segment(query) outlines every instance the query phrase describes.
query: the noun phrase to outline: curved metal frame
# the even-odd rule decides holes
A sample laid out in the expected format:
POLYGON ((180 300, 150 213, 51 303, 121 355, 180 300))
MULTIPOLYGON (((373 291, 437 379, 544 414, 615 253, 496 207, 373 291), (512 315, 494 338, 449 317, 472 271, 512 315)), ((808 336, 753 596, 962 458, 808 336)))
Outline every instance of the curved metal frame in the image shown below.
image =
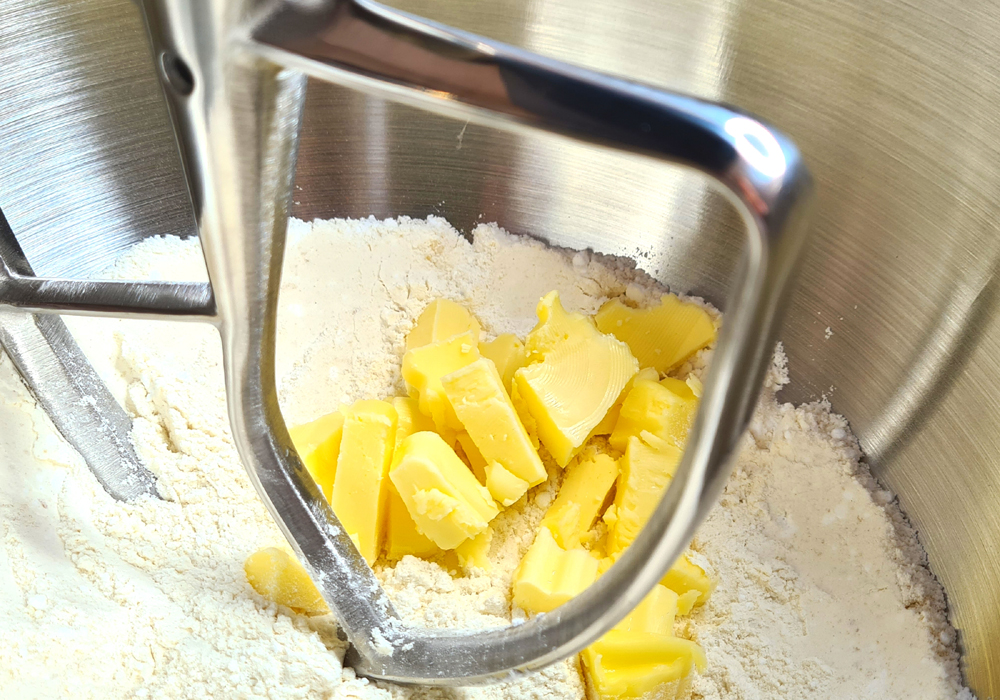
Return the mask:
POLYGON ((32 279, 0 267, 0 302, 40 311, 195 318, 214 323, 222 334, 230 418, 238 450, 257 489, 337 616, 351 643, 347 662, 363 675, 404 683, 455 685, 504 680, 576 653, 609 629, 643 598, 680 554, 722 490, 741 437, 755 405, 789 284, 804 238, 812 182, 795 146, 778 131, 734 108, 660 90, 576 68, 363 0, 278 0, 247 7, 238 0, 145 0, 143 6, 158 65, 187 65, 194 85, 164 82, 200 228, 212 285, 131 285, 32 279), (676 477, 644 530, 618 562, 584 593, 554 611, 520 625, 476 634, 417 629, 401 623, 383 591, 295 454, 277 404, 274 373, 275 320, 287 215, 306 74, 444 114, 509 129, 539 129, 693 168, 716 180, 746 221, 749 240, 697 415, 676 477))

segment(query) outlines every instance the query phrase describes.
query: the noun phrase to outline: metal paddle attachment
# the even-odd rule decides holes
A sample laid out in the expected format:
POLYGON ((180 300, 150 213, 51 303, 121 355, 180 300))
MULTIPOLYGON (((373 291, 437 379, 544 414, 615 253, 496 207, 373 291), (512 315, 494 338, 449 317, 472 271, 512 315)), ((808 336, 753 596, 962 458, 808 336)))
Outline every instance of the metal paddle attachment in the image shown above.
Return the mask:
POLYGON ((637 605, 679 556, 721 492, 762 384, 787 290, 803 240, 811 185, 798 150, 784 135, 752 116, 733 108, 591 72, 412 16, 368 0, 143 0, 142 6, 174 121, 211 281, 210 286, 40 280, 10 265, 0 266, 0 303, 32 311, 179 318, 212 322, 221 332, 231 425, 238 450, 258 491, 336 615, 351 644, 347 662, 362 675, 404 683, 464 685, 508 679, 569 656, 594 641, 637 605), (276 311, 287 217, 307 75, 462 119, 513 130, 536 129, 648 156, 699 171, 717 183, 747 223, 747 244, 696 418, 677 474, 642 533, 611 569, 580 595, 554 611, 519 625, 483 632, 433 631, 404 624, 296 455, 278 407, 274 371, 276 311))

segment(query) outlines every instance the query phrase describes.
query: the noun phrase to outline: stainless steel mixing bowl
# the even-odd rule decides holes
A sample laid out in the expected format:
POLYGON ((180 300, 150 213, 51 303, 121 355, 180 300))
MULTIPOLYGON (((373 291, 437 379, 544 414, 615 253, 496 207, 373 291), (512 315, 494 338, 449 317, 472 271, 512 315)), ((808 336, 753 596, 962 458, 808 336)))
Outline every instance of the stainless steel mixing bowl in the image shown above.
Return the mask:
MULTIPOLYGON (((534 0, 397 0, 401 8, 568 61, 747 107, 783 128, 803 149, 820 186, 814 240, 783 335, 795 383, 786 398, 801 401, 825 396, 850 419, 877 477, 899 495, 949 596, 954 623, 961 630, 968 682, 982 698, 1000 694, 1000 558, 1000 380, 1000 326, 995 315, 999 239, 994 233, 1000 187, 997 119, 1000 10, 986 3, 831 0, 664 1, 534 0)), ((539 234, 555 243, 633 256, 646 269, 674 285, 722 301, 742 241, 725 205, 698 180, 640 159, 555 140, 496 133, 319 84, 310 86, 294 210, 298 217, 440 214, 467 231, 478 221, 498 221, 512 231, 539 234)), ((0 204, 39 274, 88 275, 140 236, 194 231, 168 120, 137 10, 128 0, 7 0, 0 5, 0 204)))

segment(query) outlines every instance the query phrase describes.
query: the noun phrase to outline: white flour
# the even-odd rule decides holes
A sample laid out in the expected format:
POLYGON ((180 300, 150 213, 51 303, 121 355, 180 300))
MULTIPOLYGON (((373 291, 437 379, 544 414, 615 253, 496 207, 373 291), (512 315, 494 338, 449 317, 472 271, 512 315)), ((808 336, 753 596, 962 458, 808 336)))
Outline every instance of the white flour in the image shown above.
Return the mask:
MULTIPOLYGON (((584 689, 575 662, 569 660, 513 685, 469 690, 412 689, 369 683, 340 666, 343 651, 328 622, 290 616, 257 596, 245 581, 241 563, 251 551, 282 541, 236 458, 226 421, 217 336, 210 328, 168 323, 108 321, 69 321, 97 367, 134 417, 136 443, 168 500, 123 505, 110 499, 28 396, 5 356, 0 358, 0 687, 5 698, 441 698, 580 699, 584 689)), ((705 646, 710 668, 693 683, 695 698, 953 698, 961 694, 953 632, 943 617, 943 595, 922 565, 922 552, 896 510, 859 465, 855 443, 842 420, 822 406, 779 406, 772 392, 784 379, 780 367, 775 372, 722 503, 701 529, 695 544, 721 581, 712 600, 678 628, 705 646)), ((624 262, 556 251, 481 226, 472 246, 441 220, 432 221, 293 223, 281 303, 278 367, 282 405, 289 423, 299 423, 358 398, 384 397, 400 391, 399 358, 404 337, 417 313, 434 297, 445 296, 468 305, 490 334, 530 330, 538 297, 558 288, 566 307, 593 313, 608 296, 645 297, 657 286, 624 262)), ((536 492, 534 501, 501 516, 492 547, 494 573, 454 578, 439 567, 411 558, 378 572, 404 617, 432 626, 483 628, 507 623, 509 576, 555 488, 551 485, 536 492)), ((201 279, 205 275, 196 242, 151 240, 126 255, 114 272, 124 278, 201 279)))

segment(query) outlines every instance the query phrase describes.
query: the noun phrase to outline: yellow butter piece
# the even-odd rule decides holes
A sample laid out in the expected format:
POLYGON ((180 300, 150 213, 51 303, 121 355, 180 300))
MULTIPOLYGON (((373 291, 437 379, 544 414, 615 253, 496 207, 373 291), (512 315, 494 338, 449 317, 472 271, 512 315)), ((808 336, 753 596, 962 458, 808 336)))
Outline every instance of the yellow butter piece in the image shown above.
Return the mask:
POLYGON ((540 348, 535 354, 543 359, 516 371, 514 378, 517 392, 527 411, 534 418, 539 438, 559 466, 565 467, 616 402, 626 384, 638 372, 638 364, 626 345, 611 336, 600 333, 582 316, 578 319, 563 310, 557 294, 551 292, 539 303, 538 314, 543 323, 530 335, 528 345, 540 348), (544 333, 549 323, 546 319, 555 319, 556 328, 544 333), (531 337, 541 333, 537 342, 531 337))
MULTIPOLYGON (((409 555, 425 558, 440 553, 440 549, 428 538, 419 532, 406 507, 390 479, 387 484, 388 494, 384 548, 387 556, 393 560, 409 555)), ((404 439, 415 432, 433 430, 433 422, 419 411, 417 400, 409 397, 395 397, 392 402, 397 414, 397 427, 395 435, 396 450, 404 439)))
POLYGON ((617 423, 609 439, 611 447, 624 452, 629 436, 639 436, 644 430, 678 447, 683 447, 698 407, 698 400, 687 384, 677 379, 667 378, 661 382, 642 380, 635 382, 622 405, 617 423))
POLYGON ((344 418, 340 410, 321 417, 309 423, 289 429, 289 434, 300 458, 328 501, 330 500, 335 477, 341 441, 344 418))
POLYGON ((502 379, 492 361, 482 358, 442 378, 441 385, 458 419, 486 463, 486 484, 496 500, 507 506, 518 499, 531 487, 546 481, 547 473, 503 385, 502 379), (493 484, 502 485, 502 493, 492 490, 490 473, 494 473, 493 484), (495 466, 501 467, 512 479, 496 470, 495 466), (512 491, 515 486, 521 489, 519 493, 512 491))
POLYGON ((698 377, 691 373, 684 381, 684 382, 692 392, 696 398, 700 399, 702 395, 704 387, 702 382, 698 377))
POLYGON ((615 404, 609 410, 604 418, 592 432, 590 436, 610 435, 614 429, 619 417, 623 401, 628 395, 636 381, 645 380, 658 381, 659 375, 654 368, 642 368, 626 385, 615 404))
POLYGON ((488 556, 489 550, 493 535, 492 528, 487 528, 486 530, 460 544, 455 551, 461 567, 467 572, 474 568, 489 571, 493 568, 488 556))
POLYGON ((443 549, 453 549, 467 539, 481 533, 499 512, 488 491, 479 482, 450 446, 434 432, 418 432, 406 438, 399 446, 389 476, 419 531, 443 549))
POLYGON ((460 449, 469 467, 481 484, 486 485, 486 461, 474 443, 470 435, 466 431, 461 431, 456 435, 456 440, 460 449))
MULTIPOLYGON (((675 611, 673 615, 688 615, 694 607, 707 601, 714 587, 714 583, 702 568, 690 562, 687 555, 682 555, 660 582, 659 588, 665 588, 673 593, 675 611)), ((603 575, 614 563, 621 551, 613 555, 604 557, 599 561, 598 576, 603 575)), ((654 587, 654 592, 660 590, 654 587)), ((656 615, 646 615, 652 618, 656 615)), ((648 601, 644 600, 643 605, 648 601)))
POLYGON ((270 547, 262 549, 248 557, 244 563, 244 570, 247 580, 257 593, 278 604, 286 606, 301 614, 314 615, 323 615, 331 612, 303 566, 287 552, 281 549, 270 547))
POLYGON ((700 593, 696 590, 690 590, 687 592, 678 596, 677 609, 677 614, 682 615, 686 615, 690 613, 693 608, 698 602, 700 598, 700 593))
POLYGON ((361 553, 369 564, 373 563, 381 551, 388 496, 387 473, 392 458, 398 414, 391 404, 384 401, 369 400, 358 402, 343 410, 344 418, 343 434, 331 499, 333 509, 347 533, 355 537, 361 553))
MULTIPOLYGON (((581 656, 591 686, 600 698, 641 697, 657 689, 658 697, 672 697, 669 684, 679 684, 690 675, 694 668, 704 669, 706 665, 705 655, 700 646, 688 640, 660 634, 629 632, 614 629, 584 651, 581 656)), ((676 693, 682 689, 675 685, 672 692, 676 693)))
POLYGON ((527 405, 519 393, 516 381, 513 381, 510 393, 511 401, 521 421, 524 426, 533 447, 537 450, 540 445, 537 422, 528 409, 527 405))
MULTIPOLYGON (((682 555, 673 565, 660 582, 664 586, 672 590, 680 596, 697 593, 691 606, 702 604, 709 598, 713 587, 713 583, 704 570, 699 566, 691 562, 687 555, 682 555)), ((690 607, 686 610, 690 612, 690 607)))
POLYGON ((577 595, 593 583, 597 576, 598 560, 584 549, 563 550, 556 542, 548 528, 541 527, 533 543, 515 571, 512 604, 530 612, 549 612, 577 595))
POLYGON ((645 633, 672 636, 675 619, 678 612, 678 594, 663 585, 657 584, 635 609, 619 622, 613 629, 625 632, 645 633))
POLYGON ((631 309, 618 300, 611 300, 604 304, 595 316, 596 325, 602 332, 611 334, 627 344, 642 367, 653 367, 663 375, 680 365, 695 352, 713 342, 716 336, 716 331, 710 315, 701 307, 693 303, 681 301, 676 295, 668 294, 663 296, 658 306, 645 309, 631 309))
POLYGON ((425 431, 433 431, 435 427, 431 419, 420 411, 418 400, 410 397, 396 397, 392 399, 392 404, 397 414, 397 425, 394 448, 398 448, 399 444, 407 437, 413 433, 425 431))
POLYGON ((516 476, 495 461, 487 464, 485 468, 486 479, 485 484, 492 497, 504 507, 508 507, 513 504, 525 494, 529 487, 528 482, 516 476))
POLYGON ((445 299, 438 299, 431 302, 419 316, 414 327, 406 337, 406 351, 415 348, 471 331, 477 343, 480 333, 480 325, 468 310, 455 302, 445 299))
POLYGON ((425 558, 437 555, 441 550, 435 543, 419 531, 405 504, 393 486, 389 492, 388 496, 385 541, 385 553, 391 559, 398 559, 404 556, 409 555, 425 558))
POLYGON ((527 354, 522 343, 514 334, 503 334, 491 341, 480 343, 479 349, 482 356, 491 360, 495 365, 499 374, 502 378, 505 389, 510 393, 514 373, 527 363, 527 354))
POLYGON ((526 338, 524 348, 530 363, 542 361, 548 354, 567 342, 588 340, 596 329, 593 321, 581 314, 567 312, 562 305, 558 292, 552 290, 539 301, 536 310, 539 322, 526 338))
POLYGON ((441 385, 441 378, 476 361, 480 358, 477 342, 472 332, 466 332, 444 340, 437 341, 408 350, 404 355, 401 370, 403 378, 412 389, 416 390, 420 411, 432 419, 437 430, 445 433, 459 431, 462 427, 454 413, 441 385))
POLYGON ((620 474, 615 500, 615 522, 609 532, 608 553, 614 555, 625 549, 637 536, 660 501, 679 463, 682 453, 680 449, 644 431, 639 437, 629 437, 624 456, 619 460, 620 474))
POLYGON ((596 454, 568 466, 563 483, 556 498, 544 516, 542 524, 550 530, 556 542, 565 549, 579 546, 583 537, 593 525, 608 494, 618 477, 619 469, 616 460, 605 454, 596 454))

